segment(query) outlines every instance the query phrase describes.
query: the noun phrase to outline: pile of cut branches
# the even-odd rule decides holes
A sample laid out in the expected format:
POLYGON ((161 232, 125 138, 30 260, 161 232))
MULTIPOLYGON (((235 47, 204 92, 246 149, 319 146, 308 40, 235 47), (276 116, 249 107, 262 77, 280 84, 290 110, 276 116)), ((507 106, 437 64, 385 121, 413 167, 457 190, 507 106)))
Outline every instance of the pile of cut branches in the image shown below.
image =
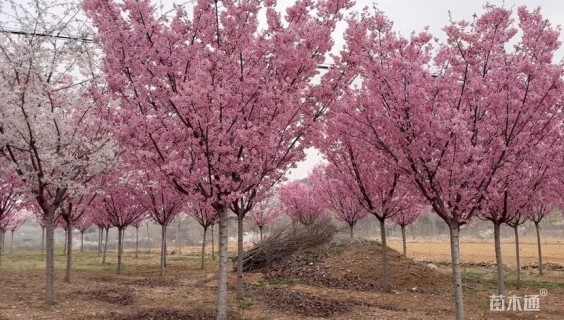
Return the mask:
MULTIPOLYGON (((257 270, 270 266, 277 262, 282 261, 290 256, 295 252, 301 249, 313 248, 331 242, 338 229, 329 221, 322 221, 308 226, 299 225, 293 226, 287 226, 274 231, 271 235, 260 243, 256 245, 251 249, 244 253, 243 260, 243 271, 246 272, 257 270)), ((236 261, 237 257, 235 257, 233 267, 236 272, 236 261)))

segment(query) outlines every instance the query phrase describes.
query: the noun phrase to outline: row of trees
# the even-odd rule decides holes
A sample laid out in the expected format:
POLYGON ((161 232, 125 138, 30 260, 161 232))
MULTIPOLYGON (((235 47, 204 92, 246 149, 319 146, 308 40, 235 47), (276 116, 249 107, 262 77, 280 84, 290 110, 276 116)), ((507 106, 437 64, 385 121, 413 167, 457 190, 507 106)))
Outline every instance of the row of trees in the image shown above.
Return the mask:
MULTIPOLYGON (((15 34, 3 28, 0 37, 0 169, 2 180, 19 193, 14 203, 35 207, 46 230, 46 301, 54 304, 53 233, 59 215, 69 231, 86 215, 93 215, 100 229, 118 228, 120 261, 123 230, 147 214, 161 226, 164 240, 167 226, 180 211, 192 212, 204 228, 215 220, 219 227, 219 254, 218 319, 227 319, 227 218, 230 211, 238 218, 238 255, 237 298, 243 297, 243 220, 256 206, 258 219, 268 209, 260 208, 275 186, 304 155, 304 147, 315 146, 324 153, 329 163, 322 174, 311 177, 326 196, 313 196, 299 186, 282 188, 281 194, 288 208, 294 206, 289 199, 298 195, 307 200, 300 211, 323 213, 323 202, 349 217, 351 212, 374 215, 380 221, 382 245, 386 247, 385 221, 420 212, 419 205, 428 206, 448 224, 450 231, 457 319, 464 319, 459 247, 459 228, 478 216, 499 224, 521 221, 497 217, 501 214, 513 217, 539 211, 539 203, 553 207, 561 200, 562 180, 562 65, 551 62, 558 45, 558 32, 536 11, 518 8, 519 24, 514 23, 511 10, 490 6, 472 22, 454 22, 444 28, 448 41, 436 44, 427 31, 405 38, 397 35, 382 11, 370 10, 343 16, 353 3, 340 0, 298 1, 281 15, 274 1, 198 0, 190 12, 178 5, 169 15, 160 15, 149 1, 84 0, 83 7, 96 29, 95 33, 83 17, 81 6, 42 0, 27 6, 12 2, 10 15, 22 31, 15 34), (335 25, 345 19, 348 25, 341 54, 332 54, 335 25), (325 73, 317 68, 331 56, 333 64, 325 73), (96 43, 84 41, 83 35, 96 33, 96 43), (521 36, 511 51, 509 45, 519 30, 521 36)), ((387 280, 387 250, 383 250, 382 266, 387 280)), ((72 232, 67 232, 67 250, 72 251, 72 232)), ((163 254, 160 267, 163 273, 167 262, 163 254)), ((385 279, 384 290, 391 289, 385 279)))

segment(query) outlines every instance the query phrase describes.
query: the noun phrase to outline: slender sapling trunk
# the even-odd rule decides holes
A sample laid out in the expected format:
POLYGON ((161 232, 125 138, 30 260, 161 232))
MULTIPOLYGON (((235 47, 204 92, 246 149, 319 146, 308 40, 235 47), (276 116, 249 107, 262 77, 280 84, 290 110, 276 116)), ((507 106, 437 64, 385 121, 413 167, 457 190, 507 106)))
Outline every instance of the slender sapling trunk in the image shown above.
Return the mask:
POLYGON ((538 258, 539 262, 538 265, 539 275, 542 276, 543 276, 542 254, 541 244, 540 231, 539 226, 539 222, 534 222, 536 231, 537 240, 538 258))
POLYGON ((164 225, 161 225, 161 251, 160 276, 163 276, 165 271, 166 265, 166 260, 165 262, 166 256, 166 224, 162 224, 164 225))
POLYGON ((402 240, 403 248, 403 253, 404 257, 407 257, 406 237, 406 234, 405 225, 401 225, 402 240))
POLYGON ((516 284, 516 288, 520 290, 521 280, 521 270, 520 255, 519 240, 518 225, 513 226, 515 238, 516 262, 516 277, 517 275, 516 284))
POLYGON ((65 274, 64 278, 64 282, 69 283, 70 283, 70 279, 72 264, 72 244, 73 246, 72 239, 73 241, 72 233, 73 235, 72 228, 72 219, 69 219, 68 225, 67 238, 67 245, 66 266, 65 274))
POLYGON ((54 283, 54 242, 54 224, 55 208, 50 208, 45 212, 46 232, 46 298, 46 304, 51 305, 55 304, 54 283))
POLYGON ((391 288, 389 283, 388 268, 387 244, 386 239, 385 220, 383 219, 379 219, 380 225, 381 236, 382 252, 382 279, 383 291, 386 292, 391 292, 391 288))
POLYGON ((103 251, 102 264, 105 264, 106 258, 106 257, 108 242, 109 228, 105 228, 106 233, 105 234, 105 238, 103 251))
POLYGON ((236 297, 238 300, 242 300, 244 295, 243 280, 243 238, 244 234, 243 225, 244 220, 242 215, 237 215, 238 225, 238 238, 237 251, 238 249, 237 256, 237 272, 236 293, 236 297))
POLYGON ((122 270, 122 258, 123 238, 123 229, 120 227, 118 227, 118 255, 117 270, 117 274, 121 274, 122 270))
POLYGON ((136 235, 135 252, 135 259, 139 258, 138 257, 138 251, 139 235, 139 228, 140 227, 136 226, 136 235))
POLYGON ((217 308, 217 313, 216 320, 227 320, 227 284, 228 280, 227 276, 228 246, 228 216, 226 208, 221 208, 218 213, 219 215, 219 247, 218 251, 219 255, 218 289, 217 308))
POLYGON ((456 310, 456 320, 464 320, 465 316, 464 312, 463 289, 461 271, 459 243, 459 225, 449 225, 450 233, 451 250, 451 254, 453 274, 453 280, 455 300, 456 310))
POLYGON ((206 239, 207 227, 204 227, 203 234, 202 248, 201 255, 201 270, 204 270, 205 266, 204 264, 205 254, 206 239))
POLYGON ((211 238, 212 256, 212 260, 214 261, 216 260, 215 251, 215 244, 214 229, 214 225, 212 225, 211 228, 211 238))
POLYGON ((495 252, 496 256, 497 274, 497 283, 498 295, 502 295, 505 296, 504 275, 504 267, 502 257, 501 249, 500 230, 500 223, 494 222, 494 234, 495 252))
POLYGON ((41 261, 45 260, 44 259, 45 251, 45 226, 42 226, 41 244, 41 261))

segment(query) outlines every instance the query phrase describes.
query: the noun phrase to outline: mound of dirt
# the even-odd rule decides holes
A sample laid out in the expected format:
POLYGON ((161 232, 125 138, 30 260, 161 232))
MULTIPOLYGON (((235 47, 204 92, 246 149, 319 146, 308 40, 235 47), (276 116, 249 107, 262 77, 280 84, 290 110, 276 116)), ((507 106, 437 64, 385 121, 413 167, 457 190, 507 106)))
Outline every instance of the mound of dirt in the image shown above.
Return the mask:
MULTIPOLYGON (((382 278, 381 257, 382 247, 380 243, 374 241, 358 240, 347 240, 312 249, 298 250, 289 259, 274 264, 260 270, 267 280, 287 280, 315 286, 350 290, 365 291, 380 290, 382 278)), ((388 248, 388 257, 390 282, 394 290, 433 293, 437 293, 451 286, 450 277, 428 267, 424 263, 420 263, 404 257, 395 250, 388 248)))

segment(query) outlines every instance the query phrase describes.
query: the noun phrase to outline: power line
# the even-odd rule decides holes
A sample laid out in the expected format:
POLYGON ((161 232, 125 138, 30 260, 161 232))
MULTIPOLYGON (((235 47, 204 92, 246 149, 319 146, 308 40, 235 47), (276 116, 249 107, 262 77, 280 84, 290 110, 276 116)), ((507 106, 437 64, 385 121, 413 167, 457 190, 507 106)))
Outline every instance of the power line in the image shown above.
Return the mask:
MULTIPOLYGON (((93 39, 91 38, 75 36, 68 36, 56 34, 56 35, 52 34, 33 32, 29 32, 18 30, 0 29, 0 33, 19 35, 28 36, 33 36, 46 37, 58 39, 70 40, 88 42, 93 42, 93 39)), ((333 65, 329 64, 319 64, 316 69, 328 70, 333 65)))
POLYGON ((19 35, 30 36, 48 37, 51 38, 60 39, 71 40, 89 42, 93 42, 93 39, 85 37, 73 36, 68 36, 57 34, 56 35, 52 34, 33 32, 28 32, 19 30, 1 29, 0 28, 0 33, 19 35))

